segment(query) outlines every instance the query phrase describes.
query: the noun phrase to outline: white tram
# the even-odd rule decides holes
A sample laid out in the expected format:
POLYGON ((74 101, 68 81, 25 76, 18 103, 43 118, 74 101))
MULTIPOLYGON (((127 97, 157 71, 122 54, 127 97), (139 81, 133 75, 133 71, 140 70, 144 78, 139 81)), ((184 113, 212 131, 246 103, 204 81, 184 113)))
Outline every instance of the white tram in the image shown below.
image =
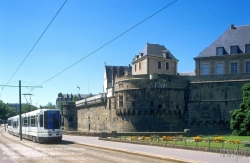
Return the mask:
MULTIPOLYGON (((26 113, 25 113, 21 115, 22 129, 22 136, 23 138, 31 140, 36 143, 37 142, 41 143, 44 142, 52 140, 53 141, 60 141, 62 140, 61 119, 61 113, 60 109, 41 109, 26 113)), ((16 116, 8 118, 8 132, 13 135, 20 136, 20 129, 19 131, 20 124, 19 115, 16 116)))

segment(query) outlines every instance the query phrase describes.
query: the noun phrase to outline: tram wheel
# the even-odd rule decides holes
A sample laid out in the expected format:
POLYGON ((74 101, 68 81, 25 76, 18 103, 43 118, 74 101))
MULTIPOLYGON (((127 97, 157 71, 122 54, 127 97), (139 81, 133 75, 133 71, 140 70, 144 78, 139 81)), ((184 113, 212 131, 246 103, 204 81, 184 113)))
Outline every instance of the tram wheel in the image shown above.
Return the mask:
POLYGON ((37 143, 36 137, 32 137, 32 141, 35 143, 37 143))

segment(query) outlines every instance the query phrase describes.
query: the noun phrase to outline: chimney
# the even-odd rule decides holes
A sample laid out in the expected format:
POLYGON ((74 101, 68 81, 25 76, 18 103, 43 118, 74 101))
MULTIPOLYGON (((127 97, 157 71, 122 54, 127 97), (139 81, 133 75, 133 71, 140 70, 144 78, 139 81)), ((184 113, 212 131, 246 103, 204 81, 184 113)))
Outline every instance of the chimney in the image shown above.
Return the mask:
POLYGON ((230 29, 232 30, 236 29, 234 25, 235 24, 231 24, 230 29))

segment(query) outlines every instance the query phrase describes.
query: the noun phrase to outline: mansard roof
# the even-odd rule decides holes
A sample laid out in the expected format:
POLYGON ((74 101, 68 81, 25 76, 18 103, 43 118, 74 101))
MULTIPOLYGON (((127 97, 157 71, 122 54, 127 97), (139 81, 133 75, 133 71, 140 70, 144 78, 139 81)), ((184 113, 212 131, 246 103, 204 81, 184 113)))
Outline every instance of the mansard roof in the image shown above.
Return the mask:
POLYGON ((234 46, 237 45, 239 49, 243 54, 244 52, 245 46, 246 44, 250 44, 250 25, 240 26, 235 26, 232 24, 229 29, 228 29, 216 40, 208 47, 206 48, 196 57, 194 58, 198 58, 207 57, 216 56, 216 49, 219 47, 223 47, 224 49, 224 55, 226 55, 230 54, 230 46, 234 46))
POLYGON ((147 43, 141 52, 137 55, 135 57, 133 60, 135 60, 144 56, 151 56, 163 58, 167 58, 166 57, 164 54, 164 52, 168 52, 169 53, 169 57, 168 59, 178 60, 171 54, 171 52, 167 49, 166 49, 164 45, 154 44, 147 43))

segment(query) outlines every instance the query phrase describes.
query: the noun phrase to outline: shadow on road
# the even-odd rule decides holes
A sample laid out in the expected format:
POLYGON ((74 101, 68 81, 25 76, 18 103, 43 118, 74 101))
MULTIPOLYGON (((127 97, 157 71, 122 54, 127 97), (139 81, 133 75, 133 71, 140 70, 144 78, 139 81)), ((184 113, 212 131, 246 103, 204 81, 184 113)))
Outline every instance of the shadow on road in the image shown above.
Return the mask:
POLYGON ((49 141, 42 144, 49 145, 65 145, 74 144, 74 142, 65 140, 63 140, 59 142, 51 141, 49 141))

